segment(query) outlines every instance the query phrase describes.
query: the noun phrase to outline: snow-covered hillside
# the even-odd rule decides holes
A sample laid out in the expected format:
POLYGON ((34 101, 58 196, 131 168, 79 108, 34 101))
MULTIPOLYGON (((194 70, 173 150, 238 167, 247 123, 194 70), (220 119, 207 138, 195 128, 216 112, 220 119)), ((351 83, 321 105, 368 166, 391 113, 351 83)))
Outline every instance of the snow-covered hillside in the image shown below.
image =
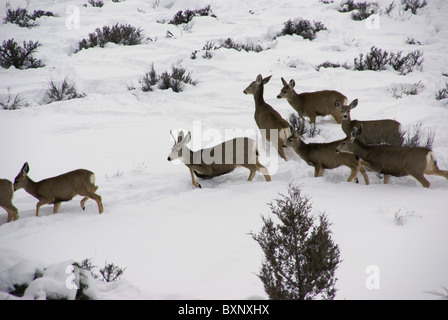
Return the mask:
MULTIPOLYGON (((14 203, 19 210, 19 220, 7 224, 5 211, 0 209, 0 291, 6 291, 11 284, 31 281, 34 270, 47 268, 42 287, 35 283, 24 298, 34 298, 42 291, 47 292, 63 286, 65 266, 90 257, 96 266, 111 262, 126 269, 123 281, 113 286, 99 286, 94 295, 97 299, 233 299, 266 298, 258 273, 263 258, 261 250, 248 233, 261 230, 261 215, 269 215, 267 203, 286 191, 290 182, 300 183, 304 194, 310 196, 315 213, 325 212, 331 222, 334 240, 340 246, 342 262, 337 272, 337 299, 433 299, 448 286, 448 238, 447 179, 430 175, 431 188, 425 189, 412 177, 394 178, 385 186, 375 173, 369 173, 371 185, 346 183, 350 170, 345 167, 326 171, 323 178, 313 178, 314 170, 290 150, 288 163, 277 157, 269 170, 273 181, 267 182, 258 172, 253 182, 247 182, 248 170, 240 169, 212 180, 200 180, 203 189, 193 188, 187 166, 166 161, 173 144, 169 129, 191 130, 194 148, 200 144, 205 147, 233 136, 256 134, 253 97, 242 92, 260 74, 273 77, 265 87, 264 98, 286 119, 294 111, 287 101, 276 98, 282 87, 281 78, 296 80, 296 91, 338 90, 351 100, 359 98, 359 106, 352 111, 352 119, 397 119, 405 128, 421 123, 435 132, 433 150, 441 169, 448 169, 448 100, 436 100, 433 95, 447 82, 448 30, 448 1, 432 0, 415 15, 404 11, 400 3, 387 15, 384 11, 391 1, 379 0, 380 14, 375 26, 351 19, 351 13, 339 13, 340 1, 328 4, 315 0, 260 1, 170 0, 128 0, 117 3, 105 0, 103 8, 83 7, 80 1, 68 0, 29 1, 28 11, 40 9, 54 12, 56 17, 39 17, 37 27, 27 29, 9 23, 0 25, 0 42, 13 38, 20 43, 31 40, 42 43, 35 56, 46 64, 44 68, 22 70, 0 68, 0 96, 20 93, 30 106, 15 110, 0 110, 0 178, 13 180, 26 161, 30 167, 29 177, 36 181, 79 168, 94 171, 105 211, 99 216, 96 203, 89 199, 84 213, 79 206, 81 196, 62 204, 59 213, 54 215, 52 206, 42 206, 39 217, 35 217, 36 200, 22 189, 14 193, 14 203), (378 72, 314 67, 326 61, 353 64, 353 60, 373 46, 392 52, 421 50, 424 55, 423 70, 402 75, 390 68, 378 72), (133 47, 111 44, 74 53, 80 41, 97 28, 128 23, 143 30, 144 43, 133 47), (197 86, 187 85, 181 94, 168 90, 141 91, 139 80, 153 65, 159 74, 175 65, 185 67, 197 82, 197 86), (62 81, 67 75, 87 97, 44 105, 45 93, 51 80, 62 81), (318 32, 315 40, 310 41, 298 36, 276 36, 287 20, 297 18, 323 22, 328 30, 318 32), (193 60, 192 53, 203 48, 208 41, 217 42, 226 38, 257 44, 269 49, 256 53, 222 48, 212 52, 213 58, 205 59, 201 50, 193 60), (209 4, 216 17, 195 17, 188 27, 158 22, 170 20, 178 10, 205 8, 209 4), (424 86, 418 95, 393 96, 393 88, 409 87, 420 81, 424 86), (407 38, 413 38, 421 44, 406 44, 407 38)), ((316 120, 321 134, 307 141, 325 142, 342 138, 345 134, 330 116, 316 120)), ((26 1, 11 0, 11 8, 26 7, 26 1)), ((0 16, 5 17, 6 7, 1 4, 0 16)), ((0 298, 14 298, 4 293, 0 298)))

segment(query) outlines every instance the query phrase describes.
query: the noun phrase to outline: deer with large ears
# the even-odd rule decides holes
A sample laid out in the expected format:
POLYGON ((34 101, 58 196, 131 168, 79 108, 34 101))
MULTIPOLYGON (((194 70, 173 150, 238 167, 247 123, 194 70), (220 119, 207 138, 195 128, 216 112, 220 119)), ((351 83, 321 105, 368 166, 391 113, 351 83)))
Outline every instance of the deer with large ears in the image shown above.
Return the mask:
POLYGON ((18 212, 17 208, 13 205, 12 200, 14 191, 12 182, 8 180, 4 179, 0 179, 0 207, 1 207, 7 211, 8 215, 7 222, 10 222, 18 219, 18 212))
POLYGON ((350 104, 341 104, 341 102, 337 100, 334 101, 334 105, 340 112, 342 119, 341 128, 348 137, 354 128, 358 128, 362 125, 362 132, 358 138, 365 143, 373 145, 382 144, 386 143, 390 145, 401 145, 403 141, 403 136, 401 132, 401 124, 397 121, 389 119, 375 120, 352 120, 349 112, 358 105, 358 99, 354 99, 350 104))
POLYGON ((95 184, 95 175, 90 171, 83 169, 74 170, 61 175, 35 182, 28 177, 29 167, 28 163, 25 163, 14 181, 14 191, 25 188, 25 191, 39 200, 36 206, 36 216, 38 216, 40 207, 46 204, 54 204, 53 213, 57 213, 62 202, 69 201, 78 194, 84 197, 80 202, 82 210, 85 210, 85 202, 90 198, 97 202, 99 213, 103 212, 102 198, 95 193, 98 188, 95 184))
POLYGON ((267 77, 263 79, 261 74, 256 77, 256 79, 242 92, 246 94, 251 94, 254 96, 255 104, 255 111, 254 118, 263 138, 270 142, 274 143, 280 157, 286 161, 288 160, 284 152, 283 147, 286 140, 292 133, 291 126, 287 121, 283 119, 281 115, 268 104, 264 100, 263 93, 264 95, 264 85, 267 84, 272 76, 267 77))
POLYGON ((311 124, 315 124, 317 116, 324 116, 331 115, 339 125, 341 123, 342 119, 339 111, 335 108, 334 103, 335 100, 346 102, 347 98, 342 94, 337 91, 331 90, 327 90, 312 92, 306 92, 298 94, 294 91, 295 82, 292 78, 288 84, 283 78, 281 78, 283 87, 277 97, 278 99, 285 98, 288 102, 298 113, 302 120, 303 120, 305 116, 309 118, 311 124))
POLYGON ((167 160, 171 161, 179 159, 189 168, 191 176, 192 184, 196 187, 201 188, 201 186, 195 179, 195 175, 200 178, 204 179, 208 179, 232 172, 235 168, 239 166, 247 168, 250 172, 248 181, 252 181, 257 171, 261 172, 267 181, 272 181, 267 169, 259 162, 256 142, 248 138, 236 138, 229 140, 210 148, 201 149, 193 152, 186 145, 191 141, 191 135, 190 131, 185 137, 181 130, 176 140, 171 132, 170 132, 175 142, 169 155, 167 160))
POLYGON ((413 176, 417 180, 421 183, 423 187, 429 188, 430 183, 425 177, 425 175, 436 175, 444 177, 448 180, 448 171, 439 169, 432 150, 424 147, 393 146, 387 145, 368 145, 362 142, 359 137, 362 133, 363 127, 362 125, 358 128, 354 128, 351 133, 349 139, 343 141, 336 149, 339 152, 351 153, 362 159, 361 164, 372 171, 385 174, 384 183, 388 183, 390 175, 398 177, 409 175, 413 176))

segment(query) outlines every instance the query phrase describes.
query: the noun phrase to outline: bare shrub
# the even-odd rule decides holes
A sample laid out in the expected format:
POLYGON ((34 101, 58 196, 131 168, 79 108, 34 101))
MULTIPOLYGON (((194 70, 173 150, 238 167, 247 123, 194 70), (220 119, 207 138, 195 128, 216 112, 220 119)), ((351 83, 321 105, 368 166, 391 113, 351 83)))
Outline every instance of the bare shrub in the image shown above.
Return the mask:
POLYGON ((18 69, 38 68, 46 66, 41 60, 36 59, 33 55, 41 45, 37 40, 36 42, 30 41, 23 41, 23 46, 20 46, 14 39, 10 39, 4 42, 0 48, 0 66, 4 68, 8 68, 12 66, 18 69))
POLYGON ((46 92, 46 95, 49 100, 48 104, 49 103, 57 101, 63 101, 72 99, 81 98, 87 96, 83 93, 78 93, 75 84, 65 77, 63 81, 59 83, 52 80, 49 82, 49 87, 46 92))
POLYGON ((293 35, 298 35, 303 37, 304 39, 313 40, 316 38, 316 33, 323 30, 327 30, 323 23, 318 21, 311 22, 308 20, 298 20, 294 21, 290 19, 284 23, 284 27, 283 28, 278 36, 293 35))
POLYGON ((106 43, 112 42, 112 43, 131 46, 141 44, 143 38, 142 34, 141 34, 143 30, 132 26, 127 24, 123 25, 119 25, 118 23, 111 27, 105 26, 101 29, 97 28, 94 33, 90 33, 88 36, 88 39, 84 39, 79 42, 77 52, 83 49, 93 48, 97 46, 104 47, 106 43))
POLYGON ((180 66, 172 66, 171 72, 165 71, 162 74, 158 75, 154 67, 153 63, 150 70, 139 80, 142 86, 142 90, 146 92, 149 91, 153 91, 155 86, 162 90, 172 89, 175 92, 182 92, 185 84, 196 86, 197 81, 192 79, 191 74, 184 68, 180 66))

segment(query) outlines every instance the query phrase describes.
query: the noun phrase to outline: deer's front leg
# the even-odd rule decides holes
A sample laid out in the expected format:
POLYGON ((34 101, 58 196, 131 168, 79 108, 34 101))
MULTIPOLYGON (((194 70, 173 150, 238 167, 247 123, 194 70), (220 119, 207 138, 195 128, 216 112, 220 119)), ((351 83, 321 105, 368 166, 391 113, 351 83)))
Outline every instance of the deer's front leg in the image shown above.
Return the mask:
POLYGON ((195 187, 202 188, 200 184, 196 182, 194 174, 194 172, 193 168, 189 168, 191 176, 192 182, 192 183, 195 187))

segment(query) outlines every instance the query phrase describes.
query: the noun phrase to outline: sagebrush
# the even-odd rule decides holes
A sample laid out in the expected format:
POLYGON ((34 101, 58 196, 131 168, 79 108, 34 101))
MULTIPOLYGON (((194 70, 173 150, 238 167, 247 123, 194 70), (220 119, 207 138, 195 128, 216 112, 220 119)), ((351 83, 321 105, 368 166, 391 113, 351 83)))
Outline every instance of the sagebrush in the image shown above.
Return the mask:
POLYGON ((4 40, 0 49, 0 66, 4 68, 8 68, 12 66, 18 69, 38 68, 46 66, 41 60, 35 58, 34 54, 41 45, 38 41, 34 42, 35 41, 23 41, 23 46, 20 46, 14 39, 4 40))
POLYGON ((8 8, 6 12, 6 16, 4 19, 4 23, 11 23, 19 25, 21 27, 25 27, 29 28, 37 26, 36 19, 37 19, 43 16, 47 16, 51 17, 54 16, 53 12, 40 10, 36 10, 32 13, 28 13, 27 9, 23 8, 12 9, 8 8))
POLYGON ((0 97, 0 109, 7 110, 16 110, 24 107, 28 107, 29 103, 24 99, 20 93, 16 94, 15 95, 11 93, 11 89, 9 87, 8 90, 8 94, 3 97, 0 97))
POLYGON ((104 26, 102 29, 98 28, 94 32, 89 34, 87 39, 84 39, 79 42, 77 52, 83 49, 93 48, 97 46, 104 47, 106 43, 112 42, 112 43, 131 46, 141 44, 142 40, 143 40, 142 29, 133 26, 128 24, 123 25, 117 23, 111 27, 109 26, 104 26))
POLYGON ((78 93, 77 89, 75 84, 66 77, 65 77, 63 81, 59 82, 52 80, 50 81, 49 86, 46 92, 46 96, 48 99, 48 103, 59 101, 63 101, 68 100, 85 97, 86 95, 83 93, 78 93))
POLYGON ((298 35, 306 39, 311 40, 315 40, 317 32, 327 29, 322 22, 317 21, 311 22, 308 20, 293 20, 289 19, 291 20, 286 21, 283 28, 278 36, 293 35, 298 35))
POLYGON ((142 90, 146 92, 151 91, 156 87, 162 90, 172 89, 175 93, 182 92, 186 84, 195 86, 198 82, 192 78, 191 73, 184 68, 180 66, 172 66, 170 71, 165 71, 158 75, 154 68, 154 64, 152 64, 150 69, 139 81, 142 87, 142 90))
POLYGON ((354 58, 354 70, 361 71, 369 70, 376 71, 385 70, 387 66, 391 66, 394 70, 398 71, 401 75, 405 75, 411 72, 415 69, 422 70, 423 57, 423 53, 418 50, 413 51, 405 55, 401 51, 396 53, 390 53, 374 46, 372 46, 370 51, 366 54, 361 53, 358 58, 354 58))
POLYGON ((191 10, 179 11, 174 15, 172 19, 167 22, 170 24, 178 25, 182 24, 186 24, 190 22, 194 17, 205 16, 210 16, 216 18, 216 16, 212 11, 210 5, 201 9, 191 10))

